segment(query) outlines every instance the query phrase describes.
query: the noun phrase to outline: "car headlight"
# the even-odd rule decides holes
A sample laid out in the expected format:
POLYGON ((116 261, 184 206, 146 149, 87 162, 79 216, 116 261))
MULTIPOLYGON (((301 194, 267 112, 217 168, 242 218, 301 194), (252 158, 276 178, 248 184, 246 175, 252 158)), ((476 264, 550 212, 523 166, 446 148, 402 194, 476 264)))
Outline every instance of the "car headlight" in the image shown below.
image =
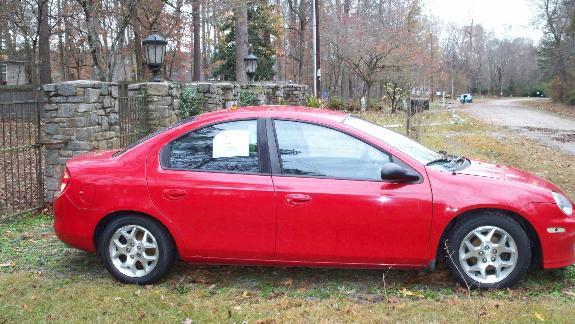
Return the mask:
POLYGON ((552 194, 555 201, 558 206, 566 215, 571 216, 573 215, 573 207, 570 201, 563 195, 559 193, 555 192, 552 193, 552 194))

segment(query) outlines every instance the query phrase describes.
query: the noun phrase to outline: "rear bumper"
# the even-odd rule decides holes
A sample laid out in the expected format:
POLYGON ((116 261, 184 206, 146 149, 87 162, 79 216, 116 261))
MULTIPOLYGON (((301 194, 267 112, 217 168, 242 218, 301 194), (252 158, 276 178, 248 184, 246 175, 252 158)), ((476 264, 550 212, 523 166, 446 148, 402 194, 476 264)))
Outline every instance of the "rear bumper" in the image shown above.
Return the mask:
POLYGON ((566 267, 575 264, 575 217, 566 216, 554 203, 534 203, 528 205, 522 209, 523 215, 529 215, 529 218, 537 233, 540 240, 542 252, 542 266, 546 269, 566 267), (561 229, 556 232, 555 229, 561 229))
POLYGON ((95 252, 95 248, 93 242, 93 235, 96 224, 94 221, 93 211, 77 208, 65 193, 55 199, 53 203, 54 213, 54 231, 59 239, 66 244, 72 247, 90 252, 95 252))

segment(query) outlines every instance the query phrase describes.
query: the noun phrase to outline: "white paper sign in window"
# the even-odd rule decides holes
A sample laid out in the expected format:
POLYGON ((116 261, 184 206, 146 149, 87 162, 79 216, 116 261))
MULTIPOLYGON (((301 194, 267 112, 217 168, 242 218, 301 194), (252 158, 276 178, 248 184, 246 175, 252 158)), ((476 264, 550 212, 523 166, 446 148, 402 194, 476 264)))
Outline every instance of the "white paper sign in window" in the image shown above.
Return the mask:
POLYGON ((231 157, 244 156, 249 156, 249 146, 250 134, 248 130, 226 130, 217 134, 213 139, 213 158, 231 157))

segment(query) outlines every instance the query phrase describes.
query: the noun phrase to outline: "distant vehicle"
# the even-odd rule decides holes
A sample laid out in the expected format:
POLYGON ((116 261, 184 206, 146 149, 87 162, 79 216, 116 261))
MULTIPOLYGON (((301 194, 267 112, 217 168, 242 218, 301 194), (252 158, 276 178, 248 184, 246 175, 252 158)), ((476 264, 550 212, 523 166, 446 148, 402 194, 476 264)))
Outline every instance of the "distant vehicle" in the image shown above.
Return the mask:
POLYGON ((464 104, 467 103, 472 103, 472 100, 473 98, 471 94, 461 94, 459 98, 459 101, 464 104))

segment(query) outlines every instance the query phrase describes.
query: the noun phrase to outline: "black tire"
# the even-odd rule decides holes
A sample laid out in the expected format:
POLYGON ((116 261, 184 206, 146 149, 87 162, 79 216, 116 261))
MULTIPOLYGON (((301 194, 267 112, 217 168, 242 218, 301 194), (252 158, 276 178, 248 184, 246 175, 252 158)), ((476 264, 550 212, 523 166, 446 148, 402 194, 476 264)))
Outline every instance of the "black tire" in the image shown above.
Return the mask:
POLYGON ((155 221, 138 215, 126 215, 112 220, 104 229, 99 237, 98 250, 102 258, 107 269, 111 275, 121 282, 129 284, 136 284, 143 285, 155 283, 167 274, 175 261, 176 253, 175 245, 171 236, 167 230, 161 225, 155 221), (139 277, 131 277, 120 272, 113 263, 109 250, 110 241, 117 230, 128 225, 134 225, 142 227, 151 233, 156 241, 158 249, 158 258, 154 268, 146 275, 139 277))
MULTIPOLYGON (((527 234, 520 224, 504 213, 495 211, 484 211, 467 217, 456 225, 450 232, 444 246, 447 266, 452 274, 463 286, 478 289, 492 289, 509 287, 517 283, 528 268, 530 264, 532 254, 531 243, 527 234), (515 267, 508 273, 506 277, 497 282, 489 283, 478 281, 483 279, 472 278, 463 268, 462 262, 467 261, 460 261, 460 246, 468 234, 475 230, 485 226, 492 226, 500 228, 509 234, 515 243, 517 252, 517 259, 515 263, 515 267)), ((476 259, 478 265, 488 258, 484 258, 480 260, 476 259)), ((501 254, 502 259, 508 257, 501 254)), ((488 271, 495 271, 493 267, 488 271)), ((488 253, 481 250, 483 254, 488 253)), ((488 265, 491 260, 487 260, 488 265)))

